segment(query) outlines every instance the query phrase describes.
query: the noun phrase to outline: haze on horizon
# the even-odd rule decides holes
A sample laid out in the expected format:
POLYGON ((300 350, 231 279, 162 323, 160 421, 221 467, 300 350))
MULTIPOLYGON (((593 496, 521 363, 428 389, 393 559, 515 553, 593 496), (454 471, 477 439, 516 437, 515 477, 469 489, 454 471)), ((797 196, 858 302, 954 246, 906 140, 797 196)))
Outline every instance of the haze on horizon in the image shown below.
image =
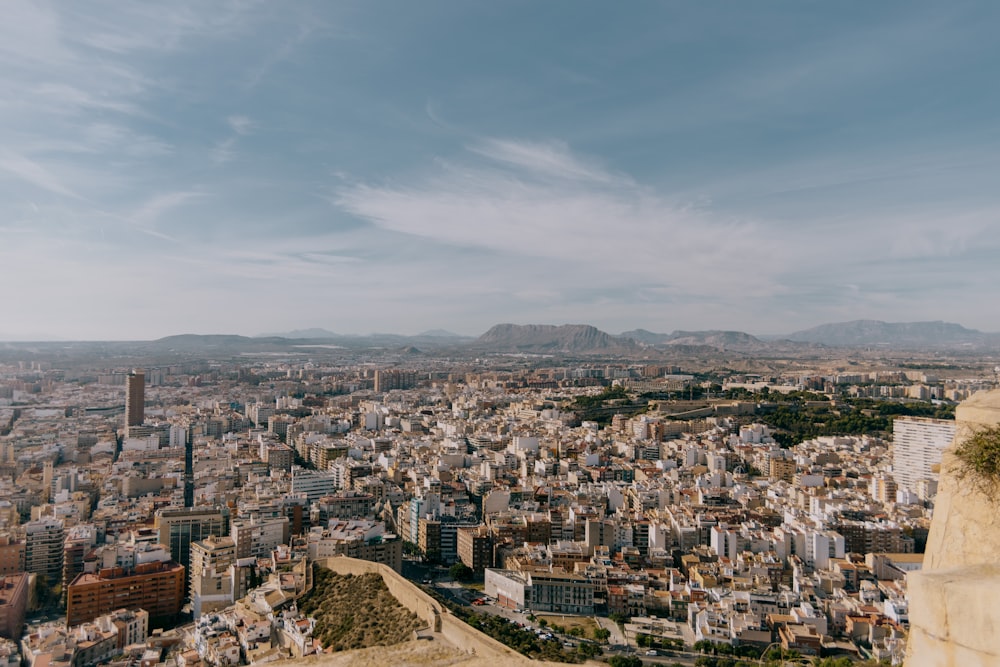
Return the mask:
POLYGON ((724 329, 776 334, 846 320, 949 321, 984 331, 1000 331, 996 292, 1000 279, 1000 113, 1000 45, 993 34, 1000 6, 991 2, 773 3, 641 3, 622 8, 587 0, 541 3, 390 2, 50 3, 15 0, 5 4, 0 30, 0 128, 0 340, 141 340, 188 332, 245 334, 319 327, 340 333, 450 331, 476 336, 497 323, 589 323, 606 331, 724 329))

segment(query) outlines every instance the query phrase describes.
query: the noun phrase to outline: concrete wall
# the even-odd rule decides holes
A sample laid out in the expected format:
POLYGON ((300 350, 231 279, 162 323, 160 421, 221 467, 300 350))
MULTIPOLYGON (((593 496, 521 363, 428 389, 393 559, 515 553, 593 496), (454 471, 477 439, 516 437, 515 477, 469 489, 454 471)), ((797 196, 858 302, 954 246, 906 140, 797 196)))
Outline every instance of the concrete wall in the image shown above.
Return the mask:
POLYGON ((1000 503, 960 480, 955 473, 956 459, 953 452, 955 444, 977 428, 1000 424, 1000 390, 978 393, 956 408, 957 430, 954 443, 943 453, 940 483, 922 571, 907 574, 909 597, 910 633, 907 649, 906 667, 982 667, 1000 665, 1000 605, 996 604, 1000 596, 1000 503))
POLYGON ((372 562, 343 557, 333 557, 317 563, 339 574, 360 575, 370 573, 379 574, 394 597, 428 624, 430 628, 439 633, 453 645, 481 657, 503 659, 505 664, 518 663, 535 664, 501 643, 474 629, 455 616, 421 589, 387 566, 372 562))

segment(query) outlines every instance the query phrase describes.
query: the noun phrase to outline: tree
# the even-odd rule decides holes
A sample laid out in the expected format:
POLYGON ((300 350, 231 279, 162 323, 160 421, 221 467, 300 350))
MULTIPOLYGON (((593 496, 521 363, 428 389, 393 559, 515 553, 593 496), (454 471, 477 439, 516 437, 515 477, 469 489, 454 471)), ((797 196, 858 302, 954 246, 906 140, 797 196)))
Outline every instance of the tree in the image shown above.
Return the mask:
POLYGON ((636 643, 638 647, 643 648, 647 648, 651 646, 653 642, 652 637, 647 634, 641 633, 636 634, 636 643))
POLYGON ((611 667, 644 667, 641 659, 635 656, 616 656, 609 657, 608 662, 611 667))
POLYGON ((449 573, 452 579, 458 581, 467 581, 471 580, 474 574, 473 570, 463 563, 459 562, 452 565, 449 569, 449 573))
POLYGON ((593 636, 595 640, 602 642, 606 642, 610 637, 610 630, 603 628, 598 627, 593 630, 593 636))
POLYGON ((548 623, 547 619, 543 618, 542 618, 538 621, 538 625, 542 628, 543 628, 547 627, 548 623))

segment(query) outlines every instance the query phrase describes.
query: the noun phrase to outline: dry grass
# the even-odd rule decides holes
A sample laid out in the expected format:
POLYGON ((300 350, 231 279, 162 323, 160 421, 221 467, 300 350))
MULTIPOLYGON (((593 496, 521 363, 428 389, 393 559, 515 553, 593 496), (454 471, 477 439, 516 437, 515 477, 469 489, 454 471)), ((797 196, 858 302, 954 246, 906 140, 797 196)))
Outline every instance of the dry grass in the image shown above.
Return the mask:
POLYGON ((392 596, 378 574, 366 574, 358 576, 337 574, 325 568, 316 567, 314 571, 314 586, 312 591, 301 599, 299 605, 300 611, 317 619, 314 634, 326 648, 338 651, 396 644, 410 639, 413 631, 426 625, 421 620, 392 596))
POLYGON ((593 636, 594 629, 598 627, 593 618, 584 616, 564 616, 556 614, 534 614, 538 620, 545 619, 550 627, 557 625, 563 627, 567 632, 574 627, 581 627, 584 632, 583 636, 589 638, 593 636))

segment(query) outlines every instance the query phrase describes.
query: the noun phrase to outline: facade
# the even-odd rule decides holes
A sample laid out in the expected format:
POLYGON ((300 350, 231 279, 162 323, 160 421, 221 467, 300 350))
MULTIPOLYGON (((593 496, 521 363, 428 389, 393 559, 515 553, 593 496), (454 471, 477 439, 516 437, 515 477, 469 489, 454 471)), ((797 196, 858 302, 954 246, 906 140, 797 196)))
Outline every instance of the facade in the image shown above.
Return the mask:
POLYGON ((28 582, 29 576, 25 573, 0 576, 0 637, 19 641, 23 631, 29 592, 28 582))
POLYGON ((917 417, 897 417, 893 423, 893 447, 892 460, 893 476, 897 485, 917 493, 922 480, 937 480, 943 451, 953 440, 956 430, 956 422, 952 420, 945 420, 917 417))
POLYGON ((228 534, 228 514, 219 509, 207 508, 185 508, 183 509, 165 509, 157 512, 155 522, 159 542, 168 548, 172 558, 186 569, 190 566, 190 554, 191 544, 211 536, 219 537, 228 534))
POLYGON ((305 494, 311 503, 327 495, 333 494, 338 488, 333 475, 327 472, 313 471, 298 467, 292 467, 291 495, 305 494))
POLYGON ((417 385, 417 376, 416 372, 399 370, 376 370, 374 374, 374 391, 377 393, 382 393, 396 389, 409 389, 417 385))
POLYGON ((462 527, 457 530, 457 547, 459 560, 468 567, 478 573, 483 571, 487 568, 493 567, 493 540, 488 530, 484 527, 462 527))
POLYGON ((531 610, 557 613, 594 614, 594 595, 595 585, 584 577, 578 575, 558 572, 529 572, 528 581, 531 588, 531 610))
POLYGON ((352 490, 345 490, 329 496, 325 496, 313 503, 311 512, 310 521, 313 525, 326 526, 331 520, 362 519, 373 515, 375 506, 375 497, 370 494, 362 493, 352 490))
POLYGON ((44 576, 48 586, 55 586, 62 582, 64 538, 64 524, 62 520, 47 517, 24 524, 25 542, 25 571, 44 576))
POLYGON ((498 605, 508 608, 522 608, 551 613, 593 614, 595 583, 582 576, 559 572, 521 572, 508 570, 486 569, 485 574, 485 594, 496 598, 498 605))
POLYGON ((284 517, 261 519, 254 517, 247 521, 243 520, 234 522, 231 528, 230 534, 235 544, 235 552, 238 559, 253 557, 267 557, 280 545, 289 544, 290 538, 290 524, 288 518, 284 517))
POLYGON ((72 626, 91 621, 102 615, 111 613, 118 609, 144 609, 151 619, 171 619, 181 612, 185 594, 185 568, 173 560, 142 563, 133 568, 115 567, 102 569, 95 573, 80 574, 67 588, 67 625, 72 626))
POLYGON ((23 540, 19 540, 9 533, 0 534, 0 575, 20 573, 25 571, 25 544, 23 540))
POLYGON ((218 537, 210 536, 204 540, 193 543, 191 548, 190 593, 194 617, 198 618, 202 615, 228 606, 234 602, 234 585, 232 567, 236 560, 236 546, 232 537, 218 537))

